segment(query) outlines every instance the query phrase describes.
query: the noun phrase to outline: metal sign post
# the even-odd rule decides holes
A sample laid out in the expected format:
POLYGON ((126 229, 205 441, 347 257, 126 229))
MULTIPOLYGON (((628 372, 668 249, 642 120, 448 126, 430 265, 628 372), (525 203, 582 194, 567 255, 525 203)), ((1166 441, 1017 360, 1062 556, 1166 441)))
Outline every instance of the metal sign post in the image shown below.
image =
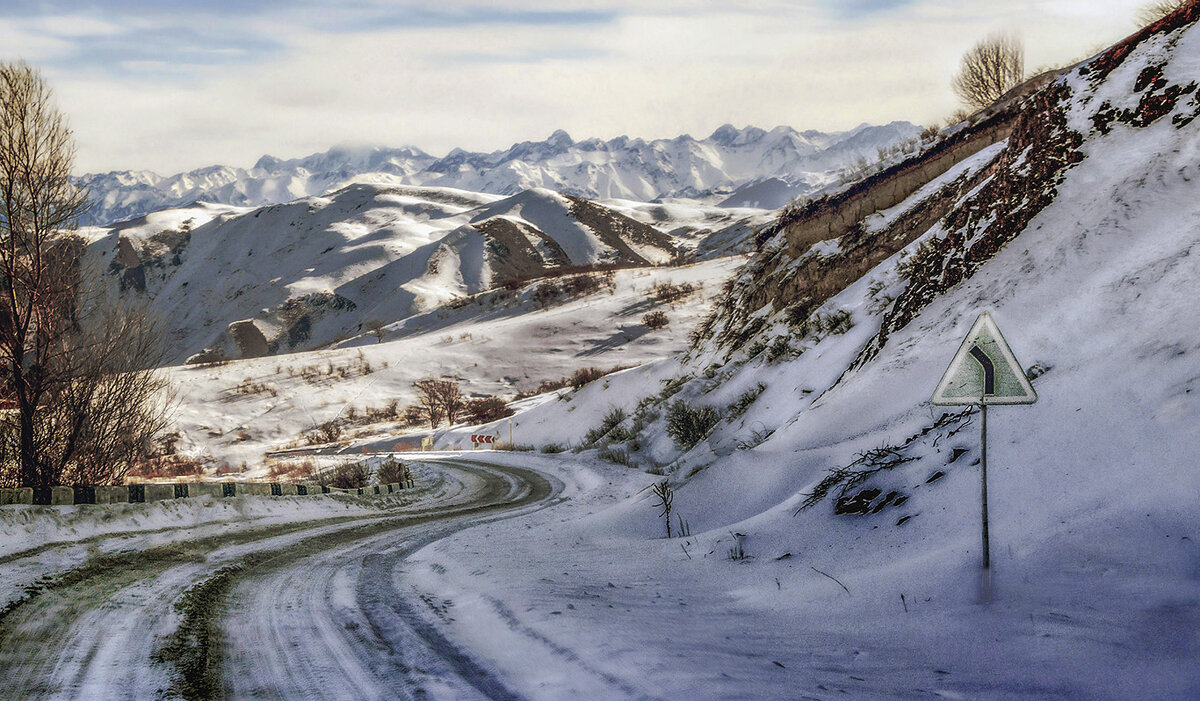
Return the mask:
POLYGON ((935 405, 960 406, 979 406, 981 417, 981 514, 983 598, 990 601, 990 557, 987 474, 987 411, 990 404, 1031 404, 1037 401, 1037 395, 1009 346, 988 312, 983 312, 974 323, 939 383, 931 401, 935 405))

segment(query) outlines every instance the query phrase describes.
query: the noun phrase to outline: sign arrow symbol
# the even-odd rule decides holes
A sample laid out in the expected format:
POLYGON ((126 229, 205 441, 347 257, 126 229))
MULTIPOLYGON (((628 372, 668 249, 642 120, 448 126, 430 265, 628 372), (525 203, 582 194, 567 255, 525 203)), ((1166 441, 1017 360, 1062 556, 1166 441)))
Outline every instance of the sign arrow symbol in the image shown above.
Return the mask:
POLYGON ((995 395, 995 367, 992 361, 982 349, 977 345, 973 345, 969 352, 972 357, 981 365, 984 371, 984 395, 995 395))

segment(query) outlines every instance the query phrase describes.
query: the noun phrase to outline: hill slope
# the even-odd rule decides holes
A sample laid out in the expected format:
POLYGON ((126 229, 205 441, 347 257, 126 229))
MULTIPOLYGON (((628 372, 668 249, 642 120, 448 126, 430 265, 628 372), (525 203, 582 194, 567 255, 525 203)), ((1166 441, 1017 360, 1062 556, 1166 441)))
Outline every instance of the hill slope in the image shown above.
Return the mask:
POLYGON ((129 295, 148 297, 158 309, 171 310, 166 320, 172 362, 198 354, 200 359, 247 357, 325 347, 477 293, 564 270, 585 267, 643 267, 745 251, 748 232, 767 215, 760 211, 677 206, 649 213, 627 202, 620 210, 546 190, 527 190, 507 198, 452 189, 378 185, 359 183, 325 195, 257 209, 205 204, 154 213, 107 229, 91 229, 92 252, 129 295))

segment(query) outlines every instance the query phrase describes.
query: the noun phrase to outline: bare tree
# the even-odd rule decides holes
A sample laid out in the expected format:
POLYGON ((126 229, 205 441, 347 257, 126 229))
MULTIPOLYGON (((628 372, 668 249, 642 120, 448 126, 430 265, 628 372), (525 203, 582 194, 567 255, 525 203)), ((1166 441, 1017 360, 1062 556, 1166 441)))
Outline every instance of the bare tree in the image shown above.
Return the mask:
POLYGON ((996 34, 978 43, 963 56, 960 69, 953 81, 954 91, 965 104, 976 110, 990 106, 1006 92, 1020 83, 1024 76, 1024 50, 1022 42, 1017 38, 1003 34, 996 34))
POLYGON ((466 402, 456 381, 448 380, 441 380, 438 385, 439 397, 449 425, 455 424, 466 408, 466 402))
POLYGON ((71 131, 51 101, 51 91, 38 72, 25 64, 0 62, 0 398, 6 410, 0 414, 0 482, 32 486, 120 482, 131 465, 153 449, 153 439, 166 427, 165 380, 154 370, 161 358, 157 329, 145 307, 120 302, 105 286, 102 275, 84 265, 85 243, 71 232, 77 220, 87 207, 87 196, 69 181, 75 153, 71 131))
POLYGON ((1149 25, 1173 13, 1188 4, 1191 0, 1159 0, 1147 4, 1139 8, 1136 15, 1136 20, 1140 26, 1149 25))
POLYGON ((376 337, 378 343, 382 343, 384 340, 384 328, 386 325, 383 321, 374 318, 365 322, 365 325, 368 329, 370 333, 376 337))
POLYGON ((444 415, 438 387, 439 380, 433 377, 425 377, 414 382, 413 387, 417 394, 418 400, 417 404, 423 410, 425 419, 429 421, 431 429, 436 428, 441 422, 444 415))
POLYGON ((450 424, 454 424, 467 406, 466 402, 456 381, 440 379, 432 377, 425 377, 414 382, 413 386, 418 396, 418 403, 424 412, 425 417, 430 421, 430 428, 436 428, 441 422, 442 418, 446 418, 450 424))

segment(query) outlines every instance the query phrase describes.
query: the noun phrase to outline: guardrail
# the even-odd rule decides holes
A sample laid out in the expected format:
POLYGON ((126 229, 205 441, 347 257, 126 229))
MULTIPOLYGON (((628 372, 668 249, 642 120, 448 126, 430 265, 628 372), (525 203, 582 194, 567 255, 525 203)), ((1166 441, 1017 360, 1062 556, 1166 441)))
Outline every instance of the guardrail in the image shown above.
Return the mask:
POLYGON ((367 496, 388 494, 415 486, 411 480, 405 482, 348 489, 335 488, 312 483, 218 482, 146 483, 115 486, 61 486, 30 488, 0 488, 0 505, 47 505, 52 506, 86 504, 140 503, 183 498, 209 496, 215 498, 227 498, 243 496, 305 496, 336 493, 367 496))

